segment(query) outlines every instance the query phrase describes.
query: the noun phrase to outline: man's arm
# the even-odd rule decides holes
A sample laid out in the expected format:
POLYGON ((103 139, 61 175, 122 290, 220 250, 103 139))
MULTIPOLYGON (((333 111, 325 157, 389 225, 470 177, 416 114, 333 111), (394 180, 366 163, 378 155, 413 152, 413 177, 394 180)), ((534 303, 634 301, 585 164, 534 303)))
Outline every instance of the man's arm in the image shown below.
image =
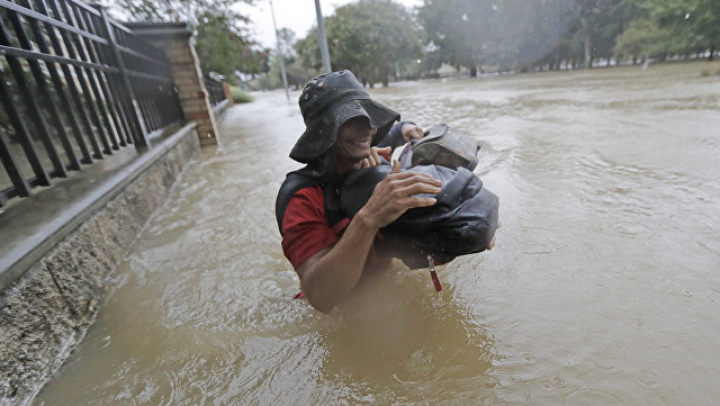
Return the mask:
POLYGON ((381 148, 386 147, 390 147, 393 149, 413 139, 419 139, 423 137, 423 130, 411 121, 402 121, 393 125, 385 138, 378 143, 377 147, 381 148))
POLYGON ((311 305, 323 312, 328 312, 347 294, 355 287, 360 279, 368 254, 379 229, 395 220, 409 208, 431 206, 437 201, 433 198, 415 197, 421 193, 439 194, 441 183, 429 175, 410 171, 400 172, 399 162, 394 161, 392 172, 376 186, 369 200, 352 220, 341 238, 334 246, 325 248, 311 256, 300 264, 297 269, 302 288, 311 305))

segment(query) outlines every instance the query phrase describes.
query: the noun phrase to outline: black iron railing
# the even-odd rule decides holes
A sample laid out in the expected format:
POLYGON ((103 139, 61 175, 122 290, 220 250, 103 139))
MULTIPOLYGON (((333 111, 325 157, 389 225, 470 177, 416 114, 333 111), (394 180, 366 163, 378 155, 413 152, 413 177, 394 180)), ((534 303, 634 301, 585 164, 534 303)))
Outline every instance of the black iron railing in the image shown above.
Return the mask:
POLYGON ((204 80, 206 88, 208 92, 210 102, 213 107, 225 100, 226 100, 226 96, 222 82, 217 81, 210 78, 205 78, 204 80))
POLYGON ((0 0, 0 56, 0 96, 2 103, 0 114, 0 155, 7 177, 0 173, 0 207, 15 196, 27 197, 35 186, 50 186, 52 178, 67 177, 68 173, 131 144, 139 148, 147 147, 147 135, 152 131, 183 119, 180 103, 170 75, 170 65, 163 51, 136 37, 125 27, 109 19, 104 9, 88 5, 78 0, 0 0))

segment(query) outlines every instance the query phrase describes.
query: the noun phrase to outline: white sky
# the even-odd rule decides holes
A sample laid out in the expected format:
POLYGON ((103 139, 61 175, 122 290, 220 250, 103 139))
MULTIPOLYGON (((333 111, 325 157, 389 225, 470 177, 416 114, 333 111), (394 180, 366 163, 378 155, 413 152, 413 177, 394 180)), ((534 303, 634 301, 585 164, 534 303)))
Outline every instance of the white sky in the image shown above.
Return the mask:
MULTIPOLYGON (((315 0, 272 0, 278 29, 289 28, 296 32, 297 39, 304 38, 309 30, 316 21, 315 0)), ((239 6, 240 12, 250 18, 251 22, 250 28, 254 33, 253 38, 264 47, 275 48, 275 37, 273 29, 272 17, 270 9, 269 0, 257 0, 255 6, 251 7, 243 5, 239 6)), ((332 15, 337 7, 353 2, 353 0, 320 0, 322 12, 325 17, 332 15)), ((410 8, 421 5, 423 0, 394 0, 410 8)))

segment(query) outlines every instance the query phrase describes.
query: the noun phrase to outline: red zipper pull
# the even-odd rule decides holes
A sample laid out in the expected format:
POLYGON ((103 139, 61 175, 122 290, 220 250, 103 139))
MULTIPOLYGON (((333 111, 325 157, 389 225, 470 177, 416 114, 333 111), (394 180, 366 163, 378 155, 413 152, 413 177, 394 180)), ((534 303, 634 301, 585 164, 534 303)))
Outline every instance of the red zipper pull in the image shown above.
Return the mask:
POLYGON ((428 255, 427 257, 430 270, 431 279, 432 279, 436 292, 440 292, 442 289, 440 282, 435 270, 434 263, 434 262, 431 255, 428 255))

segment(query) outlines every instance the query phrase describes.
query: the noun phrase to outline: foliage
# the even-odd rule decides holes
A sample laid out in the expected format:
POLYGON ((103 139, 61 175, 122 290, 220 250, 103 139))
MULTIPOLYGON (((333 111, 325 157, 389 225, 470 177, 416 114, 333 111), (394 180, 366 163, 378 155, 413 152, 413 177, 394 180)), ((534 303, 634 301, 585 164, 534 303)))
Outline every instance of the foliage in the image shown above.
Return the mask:
POLYGON ((252 102, 253 98, 248 94, 242 91, 239 87, 235 86, 231 86, 230 91, 231 89, 231 96, 234 103, 237 104, 252 102))
POLYGON ((623 32, 616 39, 616 43, 613 49, 615 53, 627 55, 631 55, 635 58, 640 55, 648 55, 656 53, 658 45, 666 35, 653 22, 646 20, 637 20, 631 22, 623 32))
POLYGON ((425 0, 417 13, 433 46, 432 53, 435 66, 439 62, 468 67, 472 76, 478 67, 495 65, 499 70, 526 69, 531 66, 539 67, 547 63, 550 68, 559 69, 561 60, 565 61, 566 65, 592 67, 594 61, 604 57, 608 62, 619 53, 636 56, 642 54, 663 58, 668 54, 681 54, 709 50, 711 55, 720 43, 720 0, 538 0, 529 2, 522 0, 425 0))
POLYGON ((494 1, 490 0, 425 0, 419 11, 419 17, 433 43, 438 46, 442 62, 469 68, 471 76, 477 74, 477 67, 483 65, 498 65, 502 70, 519 69, 543 59, 560 51, 569 49, 569 40, 564 37, 571 37, 574 24, 571 20, 571 12, 575 3, 564 0, 545 0, 529 2, 521 0, 494 1))
MULTIPOLYGON (((289 87, 293 87, 296 89, 302 88, 309 80, 321 73, 321 71, 305 67, 298 60, 288 61, 286 57, 286 63, 285 67, 288 84, 289 87)), ((260 82, 263 88, 270 89, 282 88, 283 85, 280 66, 278 58, 276 56, 271 59, 270 68, 267 75, 263 76, 260 82)))
POLYGON ((639 2, 639 7, 656 23, 659 28, 666 30, 668 34, 664 40, 664 46, 667 53, 679 53, 710 49, 712 59, 712 52, 720 47, 720 1, 714 0, 644 0, 639 2))
POLYGON ((203 71, 208 74, 212 72, 231 78, 235 69, 248 73, 261 73, 263 68, 260 57, 256 59, 251 47, 255 43, 251 40, 247 27, 248 19, 231 8, 237 3, 253 4, 254 0, 114 0, 114 15, 122 17, 129 15, 132 21, 186 21, 195 34, 196 48, 203 71))
POLYGON ((477 67, 486 55, 487 47, 494 28, 493 15, 497 10, 497 5, 493 5, 490 1, 456 0, 424 0, 424 6, 420 8, 418 16, 433 43, 440 49, 439 55, 442 61, 457 66, 465 66, 471 69, 471 76, 475 76, 477 67))
MULTIPOLYGON (((395 72, 395 65, 404 66, 422 55, 422 47, 424 43, 424 33, 411 14, 401 5, 390 0, 361 0, 336 9, 335 14, 325 19, 328 46, 333 70, 350 69, 365 83, 372 85, 379 80, 386 86, 391 72, 395 72)), ((296 48, 301 62, 305 67, 319 71, 322 65, 316 30, 312 29, 305 39, 298 41, 296 48)))
POLYGON ((260 71, 255 59, 247 59, 241 60, 240 56, 248 49, 250 44, 234 26, 232 14, 223 14, 216 11, 206 11, 199 16, 200 23, 196 26, 196 50, 203 72, 213 72, 228 76, 236 69, 243 71, 260 71))

